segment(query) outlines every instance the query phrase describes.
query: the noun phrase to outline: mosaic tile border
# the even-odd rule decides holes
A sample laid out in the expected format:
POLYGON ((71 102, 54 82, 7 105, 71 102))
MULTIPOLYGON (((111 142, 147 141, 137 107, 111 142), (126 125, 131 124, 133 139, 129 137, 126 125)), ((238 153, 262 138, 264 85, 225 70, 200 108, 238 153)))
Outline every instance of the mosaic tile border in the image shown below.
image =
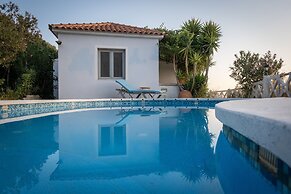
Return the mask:
POLYGON ((40 102, 24 103, 13 103, 5 105, 0 105, 0 119, 12 118, 30 115, 46 113, 62 111, 79 109, 102 108, 108 108, 119 107, 123 108, 130 107, 199 107, 214 108, 217 103, 224 101, 231 100, 229 99, 157 99, 159 100, 151 99, 105 99, 103 100, 90 100, 86 101, 82 100, 78 101, 79 100, 73 101, 72 100, 66 101, 58 101, 58 100, 46 102, 40 102))
POLYGON ((290 166, 274 154, 260 145, 248 138, 244 136, 235 130, 230 127, 223 125, 223 133, 230 144, 236 150, 244 156, 250 163, 253 167, 262 173, 262 175, 272 183, 280 193, 288 194, 291 190, 291 170, 290 166))

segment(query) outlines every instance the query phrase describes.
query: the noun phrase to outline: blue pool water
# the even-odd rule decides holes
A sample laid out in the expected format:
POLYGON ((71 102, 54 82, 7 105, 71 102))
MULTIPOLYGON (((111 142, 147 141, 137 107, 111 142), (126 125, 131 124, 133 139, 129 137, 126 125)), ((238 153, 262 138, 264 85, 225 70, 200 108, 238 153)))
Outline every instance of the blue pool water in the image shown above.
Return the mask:
POLYGON ((142 109, 132 108, 134 109, 94 110, 60 114, 4 124, 0 125, 0 193, 139 193, 202 193, 206 194, 235 193, 289 193, 284 183, 284 177, 281 179, 273 173, 269 173, 252 154, 258 146, 221 124, 215 117, 214 109, 184 108, 150 108, 142 109))

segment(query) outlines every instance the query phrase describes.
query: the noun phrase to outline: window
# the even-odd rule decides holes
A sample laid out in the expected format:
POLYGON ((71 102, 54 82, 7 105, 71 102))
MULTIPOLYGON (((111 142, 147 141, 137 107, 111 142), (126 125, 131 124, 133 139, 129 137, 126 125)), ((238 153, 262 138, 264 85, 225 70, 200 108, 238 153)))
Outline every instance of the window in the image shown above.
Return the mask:
POLYGON ((99 78, 125 78, 125 50, 115 49, 98 49, 98 53, 99 59, 98 58, 99 74, 99 78))

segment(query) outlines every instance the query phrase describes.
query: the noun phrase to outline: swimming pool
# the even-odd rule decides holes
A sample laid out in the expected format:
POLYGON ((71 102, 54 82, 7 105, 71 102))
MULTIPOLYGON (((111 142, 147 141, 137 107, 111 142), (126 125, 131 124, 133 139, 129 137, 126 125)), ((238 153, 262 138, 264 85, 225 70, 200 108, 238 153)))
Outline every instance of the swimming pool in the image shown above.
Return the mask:
POLYGON ((213 107, 201 106, 176 106, 170 106, 119 107, 115 106, 108 109, 91 109, 50 115, 19 121, 0 124, 0 193, 285 193, 289 191, 286 179, 284 172, 290 168, 278 159, 281 166, 277 171, 281 176, 277 176, 254 156, 259 153, 259 146, 221 123, 216 119, 213 107))

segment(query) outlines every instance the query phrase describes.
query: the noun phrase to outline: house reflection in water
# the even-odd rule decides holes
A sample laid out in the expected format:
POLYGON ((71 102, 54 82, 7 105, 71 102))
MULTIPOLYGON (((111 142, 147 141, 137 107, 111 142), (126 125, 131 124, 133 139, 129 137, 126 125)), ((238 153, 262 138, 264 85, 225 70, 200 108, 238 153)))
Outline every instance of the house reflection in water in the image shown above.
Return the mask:
POLYGON ((208 132, 206 109, 197 110, 185 109, 184 110, 174 109, 158 110, 160 109, 133 109, 131 110, 86 111, 73 114, 66 114, 60 115, 59 146, 59 155, 60 161, 58 166, 51 176, 51 180, 84 179, 90 178, 99 179, 109 179, 133 176, 137 175, 160 174, 171 172, 181 172, 188 181, 197 181, 201 176, 206 174, 209 179, 215 177, 215 166, 212 142, 212 135, 208 132))
POLYGON ((148 109, 94 110, 76 112, 5 124, 0 126, 1 133, 0 140, 0 193, 11 193, 15 192, 40 193, 44 190, 49 190, 55 193, 80 193, 84 191, 106 193, 119 193, 123 192, 142 193, 222 193, 226 194, 261 193, 268 194, 281 192, 286 193, 290 192, 290 168, 281 160, 267 150, 241 135, 235 131, 225 126, 221 129, 221 125, 217 127, 217 131, 207 128, 213 125, 214 110, 204 109, 177 109, 173 108, 161 109, 148 109))
POLYGON ((150 116, 143 116, 136 114, 128 115, 120 114, 120 110, 106 110, 102 111, 89 111, 60 115, 59 148, 59 157, 60 163, 57 168, 51 176, 51 180, 84 179, 92 178, 97 179, 103 179, 123 177, 141 174, 151 173, 159 168, 158 152, 159 140, 159 117, 150 116))

